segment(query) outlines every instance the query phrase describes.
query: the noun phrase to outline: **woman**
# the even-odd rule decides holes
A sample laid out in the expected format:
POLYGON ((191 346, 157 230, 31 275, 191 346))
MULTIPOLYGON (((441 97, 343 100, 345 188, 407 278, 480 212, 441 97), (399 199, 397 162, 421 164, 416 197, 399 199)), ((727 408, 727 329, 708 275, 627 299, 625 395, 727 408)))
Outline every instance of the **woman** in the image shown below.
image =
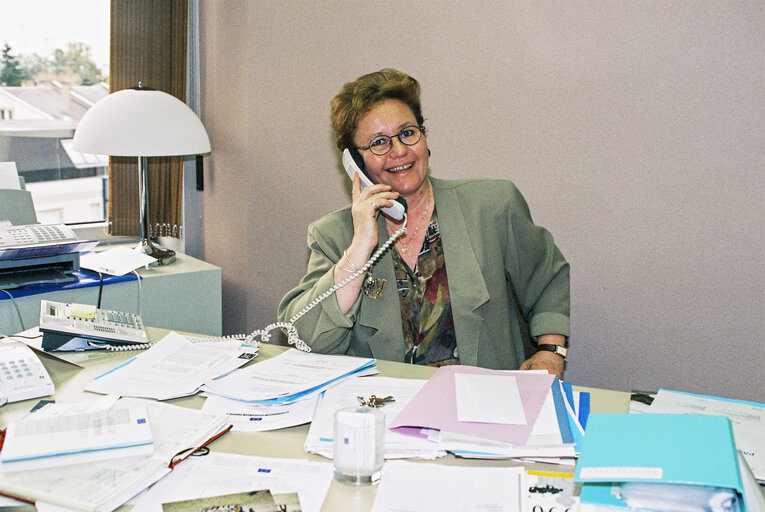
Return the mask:
POLYGON ((313 350, 432 365, 465 364, 501 369, 544 369, 562 378, 569 325, 569 267, 547 231, 533 224, 525 201, 511 181, 488 179, 439 180, 428 176, 429 152, 420 101, 420 86, 414 78, 393 69, 383 69, 346 84, 332 102, 331 116, 338 149, 358 149, 373 185, 362 189, 358 175, 353 175, 352 204, 311 224, 308 235, 310 254, 307 273, 298 285, 283 298, 279 306, 279 319, 286 322, 333 286, 352 276, 402 224, 379 211, 401 197, 408 204, 406 232, 367 272, 349 282, 294 323, 300 336, 313 350), (526 322, 537 343, 537 352, 526 360, 522 332, 526 322))

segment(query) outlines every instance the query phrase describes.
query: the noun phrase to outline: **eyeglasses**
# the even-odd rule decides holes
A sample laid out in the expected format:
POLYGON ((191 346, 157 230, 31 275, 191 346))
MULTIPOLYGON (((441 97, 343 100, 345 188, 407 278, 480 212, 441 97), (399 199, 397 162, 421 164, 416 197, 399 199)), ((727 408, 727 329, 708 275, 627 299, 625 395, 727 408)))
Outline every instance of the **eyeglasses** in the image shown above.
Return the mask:
POLYGON ((399 133, 392 136, 384 135, 380 135, 375 137, 370 141, 368 146, 358 147, 355 149, 365 150, 369 150, 374 154, 378 156, 382 156, 388 153, 393 148, 393 138, 397 137, 401 143, 408 146, 412 146, 416 144, 420 141, 424 128, 415 125, 411 125, 403 128, 399 133))

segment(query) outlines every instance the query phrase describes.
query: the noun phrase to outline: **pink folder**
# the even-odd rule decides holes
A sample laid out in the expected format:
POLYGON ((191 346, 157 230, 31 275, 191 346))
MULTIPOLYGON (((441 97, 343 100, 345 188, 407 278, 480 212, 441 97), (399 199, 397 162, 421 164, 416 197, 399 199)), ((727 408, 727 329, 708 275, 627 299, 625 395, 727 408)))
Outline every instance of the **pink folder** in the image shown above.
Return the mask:
MULTIPOLYGON (((404 427, 428 428, 478 437, 507 443, 520 444, 526 443, 555 377, 554 375, 527 372, 486 369, 472 366, 454 365, 439 368, 421 390, 393 420, 388 428, 397 429, 403 433, 411 433, 410 429, 404 427), (457 406, 454 375, 458 373, 513 375, 516 379, 527 421, 526 425, 462 422, 457 420, 457 406)), ((498 395, 495 399, 500 407, 502 396, 498 395)))

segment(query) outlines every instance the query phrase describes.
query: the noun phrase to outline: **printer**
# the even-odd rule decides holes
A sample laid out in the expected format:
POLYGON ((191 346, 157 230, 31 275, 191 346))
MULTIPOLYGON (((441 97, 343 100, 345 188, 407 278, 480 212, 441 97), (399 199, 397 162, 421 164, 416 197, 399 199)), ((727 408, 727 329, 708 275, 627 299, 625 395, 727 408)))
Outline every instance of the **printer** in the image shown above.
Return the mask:
POLYGON ((38 225, 31 195, 26 189, 0 189, 0 289, 11 289, 30 284, 43 283, 57 283, 75 281, 74 273, 80 269, 79 260, 80 252, 94 247, 98 242, 78 240, 72 229, 62 224, 38 225))

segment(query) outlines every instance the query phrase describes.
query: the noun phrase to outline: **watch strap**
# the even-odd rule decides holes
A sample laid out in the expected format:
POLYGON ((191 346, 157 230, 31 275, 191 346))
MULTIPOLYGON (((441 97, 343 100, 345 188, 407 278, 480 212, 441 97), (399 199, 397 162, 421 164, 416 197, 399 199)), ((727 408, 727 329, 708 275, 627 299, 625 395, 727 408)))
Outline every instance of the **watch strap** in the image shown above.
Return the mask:
POLYGON ((549 351, 557 354, 566 359, 567 353, 567 348, 563 346, 555 344, 537 344, 537 350, 545 351, 549 351))

